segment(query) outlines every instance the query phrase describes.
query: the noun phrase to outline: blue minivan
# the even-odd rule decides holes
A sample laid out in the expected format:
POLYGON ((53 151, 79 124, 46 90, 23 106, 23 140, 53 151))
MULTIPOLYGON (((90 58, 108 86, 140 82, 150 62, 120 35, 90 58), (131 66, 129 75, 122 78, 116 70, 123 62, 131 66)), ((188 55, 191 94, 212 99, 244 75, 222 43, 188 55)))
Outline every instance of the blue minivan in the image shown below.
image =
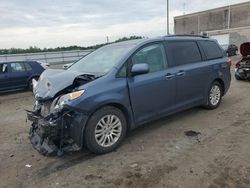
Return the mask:
POLYGON ((10 90, 15 89, 24 88, 28 88, 32 89, 32 79, 34 79, 38 80, 38 79, 41 74, 45 69, 40 64, 35 61, 17 61, 13 62, 0 62, 0 91, 10 90))
POLYGON ((208 109, 215 109, 220 105, 222 98, 227 92, 230 86, 231 78, 230 70, 231 62, 216 41, 202 36, 167 36, 153 39, 143 39, 111 44, 94 51, 74 64, 67 70, 46 70, 41 76, 34 89, 36 101, 34 111, 27 111, 28 119, 33 122, 30 132, 30 140, 35 149, 45 155, 61 154, 66 151, 75 151, 85 147, 94 153, 101 154, 112 151, 120 145, 128 131, 146 123, 196 106, 203 106, 208 109))

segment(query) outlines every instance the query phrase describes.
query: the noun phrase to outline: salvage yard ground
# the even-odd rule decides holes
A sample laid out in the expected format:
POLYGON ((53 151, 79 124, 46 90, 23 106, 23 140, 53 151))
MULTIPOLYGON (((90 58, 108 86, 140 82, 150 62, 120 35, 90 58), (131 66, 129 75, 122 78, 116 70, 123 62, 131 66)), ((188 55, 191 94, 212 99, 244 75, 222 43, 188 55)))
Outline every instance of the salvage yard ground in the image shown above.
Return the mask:
POLYGON ((34 99, 31 92, 23 91, 1 94, 0 100, 0 187, 119 187, 191 187, 207 187, 211 188, 222 187, 250 187, 250 181, 250 87, 250 83, 235 81, 233 76, 230 92, 225 96, 221 105, 217 110, 209 111, 200 108, 196 108, 162 119, 139 128, 129 134, 122 145, 114 152, 105 155, 97 156, 86 151, 73 153, 60 158, 56 157, 51 158, 42 156, 34 150, 29 142, 28 135, 30 123, 26 122, 25 109, 32 109, 34 99), (190 130, 200 132, 199 136, 187 137, 184 133, 190 130))

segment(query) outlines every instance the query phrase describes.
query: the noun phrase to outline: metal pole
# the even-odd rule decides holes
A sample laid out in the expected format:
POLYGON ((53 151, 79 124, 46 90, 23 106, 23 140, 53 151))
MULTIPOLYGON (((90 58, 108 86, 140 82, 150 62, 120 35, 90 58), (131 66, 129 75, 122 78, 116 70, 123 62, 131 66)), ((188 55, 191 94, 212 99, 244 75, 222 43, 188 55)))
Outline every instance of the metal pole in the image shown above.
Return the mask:
POLYGON ((169 28, 169 0, 167 0, 167 35, 170 35, 169 28))
POLYGON ((228 13, 228 29, 230 29, 231 15, 231 6, 229 4, 229 6, 228 10, 229 8, 228 13))

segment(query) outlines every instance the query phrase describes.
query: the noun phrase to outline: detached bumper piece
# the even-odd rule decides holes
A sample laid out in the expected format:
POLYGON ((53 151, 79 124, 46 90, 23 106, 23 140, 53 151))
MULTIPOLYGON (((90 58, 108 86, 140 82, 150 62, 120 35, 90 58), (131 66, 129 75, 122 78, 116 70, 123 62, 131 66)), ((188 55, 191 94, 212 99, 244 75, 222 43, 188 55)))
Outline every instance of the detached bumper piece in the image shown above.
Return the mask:
POLYGON ((71 117, 69 112, 65 112, 61 114, 54 114, 47 117, 46 118, 42 117, 34 112, 28 111, 27 112, 27 119, 33 122, 30 131, 29 137, 32 144, 34 148, 42 154, 46 156, 54 156, 56 155, 61 156, 65 152, 77 151, 81 149, 80 148, 69 135, 70 129, 71 128, 67 125, 71 117))

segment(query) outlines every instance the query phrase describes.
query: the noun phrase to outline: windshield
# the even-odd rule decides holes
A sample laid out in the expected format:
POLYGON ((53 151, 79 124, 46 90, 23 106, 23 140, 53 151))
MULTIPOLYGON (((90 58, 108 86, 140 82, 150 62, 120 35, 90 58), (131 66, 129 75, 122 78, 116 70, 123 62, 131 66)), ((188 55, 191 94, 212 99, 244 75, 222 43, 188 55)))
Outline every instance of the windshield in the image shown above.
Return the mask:
POLYGON ((99 49, 95 51, 81 59, 70 67, 68 70, 81 72, 95 74, 101 74, 103 75, 109 72, 121 59, 126 54, 135 46, 131 44, 129 45, 118 45, 106 46, 99 49))

